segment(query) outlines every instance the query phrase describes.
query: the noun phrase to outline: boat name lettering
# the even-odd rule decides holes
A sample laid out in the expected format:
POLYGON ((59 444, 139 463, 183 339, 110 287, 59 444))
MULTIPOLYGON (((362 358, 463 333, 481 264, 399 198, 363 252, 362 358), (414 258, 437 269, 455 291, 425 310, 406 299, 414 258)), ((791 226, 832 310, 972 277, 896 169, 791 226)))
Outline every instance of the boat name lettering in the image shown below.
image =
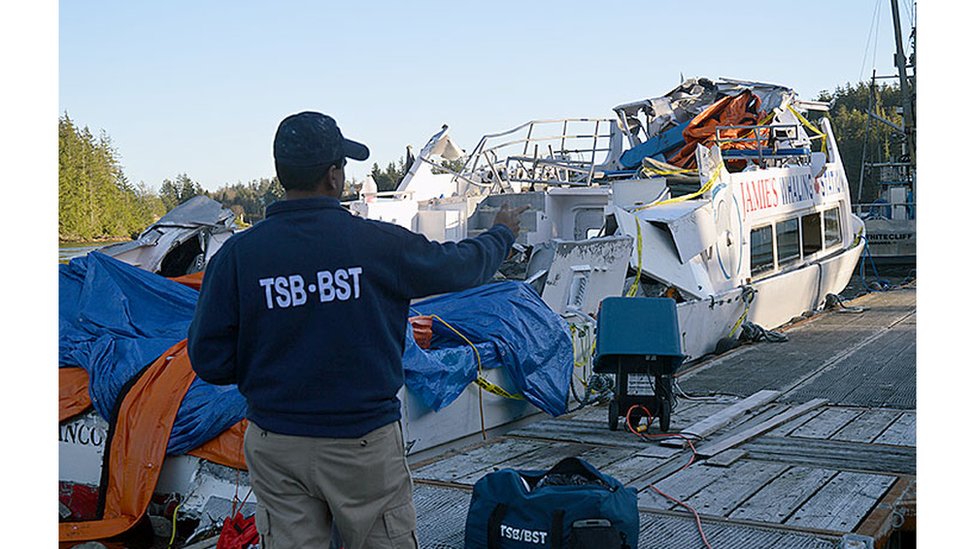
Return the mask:
POLYGON ((544 545, 546 544, 547 531, 537 531, 512 527, 501 524, 500 529, 501 537, 516 541, 544 545))
POLYGON ((83 424, 71 423, 73 424, 60 425, 59 442, 94 446, 103 446, 106 438, 106 434, 105 430, 95 427, 83 424))
POLYGON ((307 283, 303 275, 297 274, 264 278, 257 280, 264 292, 265 302, 268 309, 293 307, 305 305, 312 298, 318 297, 318 302, 346 301, 350 299, 360 299, 360 275, 364 272, 361 266, 336 269, 332 271, 325 270, 316 272, 313 283, 307 283))
POLYGON ((841 191, 840 184, 836 169, 830 168, 817 178, 813 178, 810 173, 794 173, 781 176, 773 176, 757 179, 741 181, 739 186, 743 205, 746 213, 750 213, 785 206, 789 206, 813 200, 816 195, 826 196, 841 191))
POLYGON ((911 239, 913 235, 909 233, 898 233, 880 234, 876 234, 868 233, 866 238, 870 241, 894 241, 907 240, 911 239))

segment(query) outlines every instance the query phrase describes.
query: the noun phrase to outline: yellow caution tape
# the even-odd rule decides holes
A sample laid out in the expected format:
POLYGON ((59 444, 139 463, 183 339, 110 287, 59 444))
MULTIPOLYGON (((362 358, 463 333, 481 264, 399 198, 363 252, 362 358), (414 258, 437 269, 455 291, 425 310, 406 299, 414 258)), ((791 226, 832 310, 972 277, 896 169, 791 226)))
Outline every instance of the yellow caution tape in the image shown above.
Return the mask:
MULTIPOLYGON (((635 208, 632 212, 637 212, 656 206, 667 204, 678 203, 696 198, 711 190, 714 184, 717 180, 721 171, 721 165, 716 168, 716 169, 704 186, 703 186, 697 191, 693 193, 670 199, 651 203, 635 208)), ((638 237, 640 240, 640 233, 638 227, 638 237)))
POLYGON ((805 118, 790 105, 786 106, 800 121, 803 125, 812 131, 821 138, 821 152, 826 153, 826 135, 805 118))
POLYGON ((635 216, 635 220, 637 231, 637 271, 635 279, 633 283, 626 293, 626 297, 635 297, 639 289, 639 284, 642 272, 642 241, 641 220, 635 216))
POLYGON ((480 375, 476 378, 475 382, 479 387, 491 393, 504 398, 520 400, 524 400, 524 397, 520 394, 511 395, 511 394, 501 387, 489 381, 480 375))
POLYGON ((685 169, 665 170, 657 168, 641 167, 645 175, 662 175, 660 176, 683 174, 689 174, 696 173, 696 169, 685 169))

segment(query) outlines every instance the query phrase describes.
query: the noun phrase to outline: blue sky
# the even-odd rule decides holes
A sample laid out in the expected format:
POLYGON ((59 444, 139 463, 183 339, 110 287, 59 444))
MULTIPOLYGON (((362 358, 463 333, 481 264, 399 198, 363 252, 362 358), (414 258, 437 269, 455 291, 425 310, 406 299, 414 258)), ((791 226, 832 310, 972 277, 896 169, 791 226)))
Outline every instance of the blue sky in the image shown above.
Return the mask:
MULTIPOLYGON (((665 93, 678 83, 680 75, 753 79, 791 85, 804 97, 870 76, 871 67, 892 75, 893 42, 889 0, 827 1, 816 3, 757 1, 745 5, 726 2, 479 2, 182 2, 61 2, 59 17, 59 111, 95 131, 105 130, 113 140, 130 181, 157 188, 162 180, 184 172, 207 188, 274 175, 271 145, 276 125, 286 114, 313 109, 334 115, 346 136, 369 144, 372 156, 366 163, 351 163, 346 173, 361 179, 375 160, 382 166, 402 156, 408 143, 418 148, 445 122, 460 147, 470 150, 483 134, 509 129, 533 118, 610 116, 613 105, 665 93)), ((910 2, 903 0, 903 27, 908 27, 910 2)))

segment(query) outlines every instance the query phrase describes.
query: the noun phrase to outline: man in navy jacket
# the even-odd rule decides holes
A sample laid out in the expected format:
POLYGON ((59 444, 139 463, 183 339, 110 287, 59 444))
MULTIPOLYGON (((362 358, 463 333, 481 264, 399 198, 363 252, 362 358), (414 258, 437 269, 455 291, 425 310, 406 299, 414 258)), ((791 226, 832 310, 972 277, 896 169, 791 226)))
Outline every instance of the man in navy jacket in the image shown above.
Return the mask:
POLYGON ((346 547, 417 547, 410 479, 400 427, 400 403, 396 395, 403 383, 402 357, 410 299, 465 289, 488 282, 506 256, 519 229, 518 211, 503 207, 492 228, 475 238, 438 244, 396 225, 354 217, 338 201, 344 188, 346 159, 365 160, 369 153, 364 145, 344 138, 332 117, 305 111, 282 120, 273 142, 276 171, 287 196, 267 208, 265 220, 229 239, 209 263, 189 336, 189 353, 196 375, 213 384, 236 384, 247 400, 249 425, 245 437, 245 455, 258 505, 255 519, 265 547, 328 547, 333 521, 346 547))

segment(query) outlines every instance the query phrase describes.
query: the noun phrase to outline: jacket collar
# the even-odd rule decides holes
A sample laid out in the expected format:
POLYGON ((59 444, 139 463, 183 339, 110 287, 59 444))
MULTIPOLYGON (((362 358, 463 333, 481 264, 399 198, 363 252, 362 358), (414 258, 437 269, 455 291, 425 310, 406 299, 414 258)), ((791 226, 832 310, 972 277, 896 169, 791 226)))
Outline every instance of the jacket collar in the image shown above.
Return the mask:
POLYGON ((266 217, 281 213, 302 210, 327 209, 334 209, 346 211, 337 199, 332 197, 323 196, 319 197, 287 200, 279 200, 266 207, 266 217))

